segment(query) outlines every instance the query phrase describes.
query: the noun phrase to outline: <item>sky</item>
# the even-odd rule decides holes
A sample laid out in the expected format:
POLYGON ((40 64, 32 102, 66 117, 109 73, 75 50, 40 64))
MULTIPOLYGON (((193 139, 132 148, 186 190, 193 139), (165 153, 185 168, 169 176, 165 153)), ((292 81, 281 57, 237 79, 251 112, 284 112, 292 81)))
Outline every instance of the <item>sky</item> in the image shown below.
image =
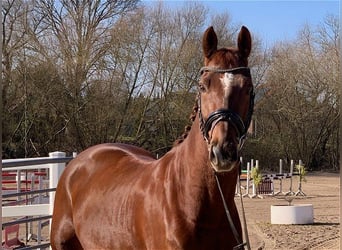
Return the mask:
MULTIPOLYGON (((264 46, 269 47, 275 44, 277 41, 292 40, 296 38, 298 33, 303 26, 307 24, 315 28, 318 25, 324 22, 324 18, 328 15, 340 16, 340 1, 336 0, 312 0, 300 1, 290 0, 286 1, 280 0, 266 0, 262 1, 254 0, 232 0, 208 1, 197 1, 207 5, 211 14, 226 12, 230 13, 232 23, 244 25, 254 34, 262 39, 264 46)), ((163 2, 171 6, 180 6, 185 2, 180 0, 169 1, 163 2)), ((151 0, 144 0, 150 4, 157 1, 151 0)))

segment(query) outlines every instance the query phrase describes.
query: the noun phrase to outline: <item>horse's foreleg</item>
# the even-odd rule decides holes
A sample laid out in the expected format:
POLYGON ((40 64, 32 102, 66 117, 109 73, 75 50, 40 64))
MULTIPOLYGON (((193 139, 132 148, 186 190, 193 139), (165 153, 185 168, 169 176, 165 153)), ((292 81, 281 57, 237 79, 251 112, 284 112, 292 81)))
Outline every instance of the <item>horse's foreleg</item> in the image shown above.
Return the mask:
POLYGON ((54 205, 52 220, 50 237, 51 247, 54 250, 67 250, 72 249, 74 250, 83 249, 76 235, 72 217, 72 212, 71 203, 70 199, 67 194, 68 193, 65 189, 66 187, 62 179, 57 187, 54 205))
POLYGON ((79 249, 83 249, 75 233, 73 226, 71 222, 65 215, 60 218, 59 218, 57 214, 54 214, 53 217, 50 237, 51 247, 54 250, 67 250, 72 249, 76 250, 79 249))
POLYGON ((83 250, 83 248, 80 243, 78 239, 75 234, 75 236, 73 237, 63 244, 63 249, 68 250, 83 250))

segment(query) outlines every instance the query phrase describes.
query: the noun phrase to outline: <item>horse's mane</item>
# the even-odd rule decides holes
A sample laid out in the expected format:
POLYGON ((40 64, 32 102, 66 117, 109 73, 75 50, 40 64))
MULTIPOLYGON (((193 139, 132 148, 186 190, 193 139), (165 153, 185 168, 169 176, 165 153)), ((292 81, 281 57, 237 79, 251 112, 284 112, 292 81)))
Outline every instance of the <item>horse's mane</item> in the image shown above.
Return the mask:
POLYGON ((182 143, 187 137, 191 129, 191 127, 196 117, 198 110, 198 96, 196 96, 195 103, 192 109, 192 113, 190 115, 189 119, 191 123, 191 125, 187 125, 185 126, 183 134, 173 143, 173 146, 176 146, 182 143))

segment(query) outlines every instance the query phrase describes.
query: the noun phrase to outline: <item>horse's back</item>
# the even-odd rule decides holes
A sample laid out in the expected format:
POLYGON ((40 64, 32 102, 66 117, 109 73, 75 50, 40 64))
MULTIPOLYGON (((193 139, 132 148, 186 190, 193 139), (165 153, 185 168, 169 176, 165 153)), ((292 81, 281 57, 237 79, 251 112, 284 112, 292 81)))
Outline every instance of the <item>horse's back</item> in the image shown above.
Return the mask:
POLYGON ((137 161, 142 163, 147 161, 148 162, 152 161, 156 158, 149 152, 142 148, 131 145, 118 143, 108 143, 106 144, 102 144, 96 145, 87 149, 79 154, 76 158, 69 163, 68 167, 75 165, 83 164, 82 167, 89 168, 89 170, 93 168, 95 163, 97 168, 99 164, 102 166, 107 163, 113 166, 117 165, 118 161, 119 161, 123 158, 132 158, 132 160, 137 161), (94 164, 88 164, 92 162, 94 164))
POLYGON ((100 183, 101 178, 117 178, 117 174, 124 174, 125 176, 129 176, 137 172, 143 171, 143 166, 148 166, 150 162, 154 160, 153 154, 141 148, 135 146, 124 144, 112 143, 114 144, 102 144, 91 147, 81 153, 69 163, 60 179, 66 179, 70 185, 77 183, 78 187, 81 182, 88 186, 92 184, 100 183))
MULTIPOLYGON (((120 203, 125 203, 125 195, 129 196, 130 189, 136 182, 143 173, 150 172, 145 168, 151 168, 151 163, 154 159, 153 155, 146 150, 131 145, 121 144, 101 144, 92 147, 82 152, 68 164, 61 177, 58 184, 55 197, 55 204, 52 222, 51 241, 53 249, 70 249, 71 244, 73 249, 77 249, 76 245, 80 246, 77 235, 83 230, 87 231, 86 235, 94 234, 96 232, 101 232, 98 227, 103 226, 104 230, 109 229, 110 225, 109 218, 97 216, 95 222, 95 216, 103 210, 102 214, 108 215, 122 205, 114 205, 120 203), (90 227, 80 227, 81 223, 89 224, 90 227)), ((100 240, 103 235, 95 235, 100 240)), ((93 241, 93 236, 88 239, 93 241)), ((84 238, 81 243, 84 244, 84 238)))

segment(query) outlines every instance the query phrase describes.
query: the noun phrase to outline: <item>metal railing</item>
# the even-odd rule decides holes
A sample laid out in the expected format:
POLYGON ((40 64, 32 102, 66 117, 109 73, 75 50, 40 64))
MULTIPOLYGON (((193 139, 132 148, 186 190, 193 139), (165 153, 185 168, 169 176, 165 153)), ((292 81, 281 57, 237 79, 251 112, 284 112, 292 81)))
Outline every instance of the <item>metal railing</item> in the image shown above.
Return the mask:
MULTIPOLYGON (((2 229, 8 226, 17 224, 30 223, 38 220, 38 224, 42 221, 51 219, 52 215, 55 192, 59 178, 65 167, 67 162, 73 159, 73 157, 65 157, 65 152, 51 152, 48 157, 36 158, 2 160, 2 173, 9 171, 16 171, 17 173, 16 178, 18 187, 17 192, 13 193, 2 194, 1 198, 2 208, 2 218, 7 217, 17 217, 21 218, 4 223, 1 222, 2 229), (20 171, 27 170, 36 170, 39 169, 48 169, 48 180, 49 188, 21 192, 21 176, 20 171), (41 195, 41 193, 49 193, 49 204, 34 204, 24 205, 4 206, 3 199, 7 199, 15 197, 25 196, 38 194, 41 195)), ((37 245, 30 246, 19 248, 22 249, 44 249, 49 247, 51 243, 41 243, 41 238, 39 234, 37 245)), ((37 228, 40 229, 41 224, 39 224, 37 228)), ((2 241, 2 234, 0 240, 2 241)))

